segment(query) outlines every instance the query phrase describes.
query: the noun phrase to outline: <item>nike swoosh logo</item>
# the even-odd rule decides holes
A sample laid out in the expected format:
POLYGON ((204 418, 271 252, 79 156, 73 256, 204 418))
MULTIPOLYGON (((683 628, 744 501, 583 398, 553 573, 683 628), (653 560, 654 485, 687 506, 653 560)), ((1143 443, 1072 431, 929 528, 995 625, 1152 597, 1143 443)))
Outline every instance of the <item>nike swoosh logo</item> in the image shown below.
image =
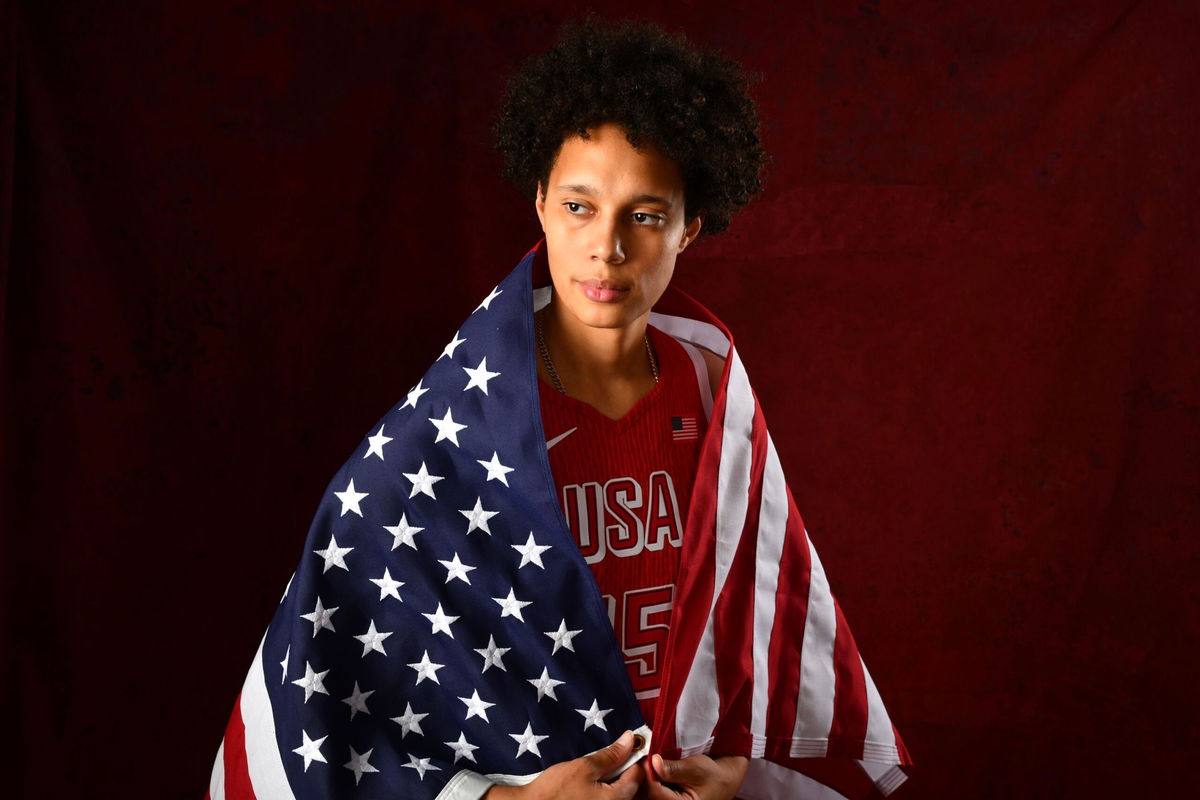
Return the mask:
POLYGON ((546 442, 546 449, 548 450, 571 434, 577 430, 577 427, 573 427, 565 432, 551 439, 546 442))

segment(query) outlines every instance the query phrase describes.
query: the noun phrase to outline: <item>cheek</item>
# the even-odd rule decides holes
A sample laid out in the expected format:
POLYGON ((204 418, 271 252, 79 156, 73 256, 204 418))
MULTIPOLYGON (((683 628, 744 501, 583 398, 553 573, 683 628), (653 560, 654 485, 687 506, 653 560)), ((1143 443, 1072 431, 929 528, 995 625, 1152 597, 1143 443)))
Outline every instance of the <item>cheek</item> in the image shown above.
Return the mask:
POLYGON ((573 236, 573 230, 569 220, 564 220, 561 214, 548 213, 543 227, 543 231, 547 239, 548 245, 560 251, 570 251, 575 245, 575 241, 577 237, 573 236))
POLYGON ((674 267, 674 259, 665 254, 660 260, 653 271, 646 275, 645 285, 648 292, 653 295, 655 303, 667 287, 673 275, 674 267))

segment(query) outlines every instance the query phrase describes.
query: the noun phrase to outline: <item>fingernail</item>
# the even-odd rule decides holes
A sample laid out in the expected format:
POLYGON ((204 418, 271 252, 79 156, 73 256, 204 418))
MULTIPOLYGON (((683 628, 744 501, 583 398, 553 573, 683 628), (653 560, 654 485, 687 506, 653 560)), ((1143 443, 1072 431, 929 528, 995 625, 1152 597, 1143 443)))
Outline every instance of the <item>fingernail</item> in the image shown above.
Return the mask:
POLYGON ((627 730, 623 733, 622 733, 617 742, 623 746, 630 744, 632 741, 633 735, 632 731, 627 730))

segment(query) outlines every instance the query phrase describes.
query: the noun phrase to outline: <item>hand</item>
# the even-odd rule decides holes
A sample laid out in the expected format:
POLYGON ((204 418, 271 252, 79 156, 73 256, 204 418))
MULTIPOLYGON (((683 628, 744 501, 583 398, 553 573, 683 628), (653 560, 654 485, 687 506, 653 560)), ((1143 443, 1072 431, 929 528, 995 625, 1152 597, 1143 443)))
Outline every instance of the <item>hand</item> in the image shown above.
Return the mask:
POLYGON ((731 800, 740 788, 748 768, 748 759, 740 756, 728 756, 712 758, 705 755, 697 755, 679 760, 665 760, 656 753, 645 766, 647 776, 646 795, 650 800, 731 800), (679 789, 670 788, 666 783, 675 784, 679 789))
POLYGON ((582 800, 631 800, 644 780, 644 774, 638 764, 628 768, 611 784, 600 783, 600 778, 620 766, 634 750, 634 735, 627 730, 613 744, 594 753, 569 761, 558 763, 548 768, 537 778, 525 786, 494 786, 485 793, 486 800, 555 800, 559 798, 578 798, 582 800))

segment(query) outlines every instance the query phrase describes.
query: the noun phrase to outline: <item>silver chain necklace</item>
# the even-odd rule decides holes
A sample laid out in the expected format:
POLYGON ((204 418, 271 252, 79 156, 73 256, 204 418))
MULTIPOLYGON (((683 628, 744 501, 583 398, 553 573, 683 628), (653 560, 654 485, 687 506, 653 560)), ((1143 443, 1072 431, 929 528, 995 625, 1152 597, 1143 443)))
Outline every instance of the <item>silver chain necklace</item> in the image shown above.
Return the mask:
MULTIPOLYGON (((543 328, 543 318, 539 314, 536 318, 536 329, 538 348, 544 364, 553 384, 554 388, 562 394, 567 395, 551 359, 544 339, 543 328)), ((644 343, 653 376, 656 384, 659 382, 659 368, 652 348, 648 339, 648 334, 644 334, 644 343)))

